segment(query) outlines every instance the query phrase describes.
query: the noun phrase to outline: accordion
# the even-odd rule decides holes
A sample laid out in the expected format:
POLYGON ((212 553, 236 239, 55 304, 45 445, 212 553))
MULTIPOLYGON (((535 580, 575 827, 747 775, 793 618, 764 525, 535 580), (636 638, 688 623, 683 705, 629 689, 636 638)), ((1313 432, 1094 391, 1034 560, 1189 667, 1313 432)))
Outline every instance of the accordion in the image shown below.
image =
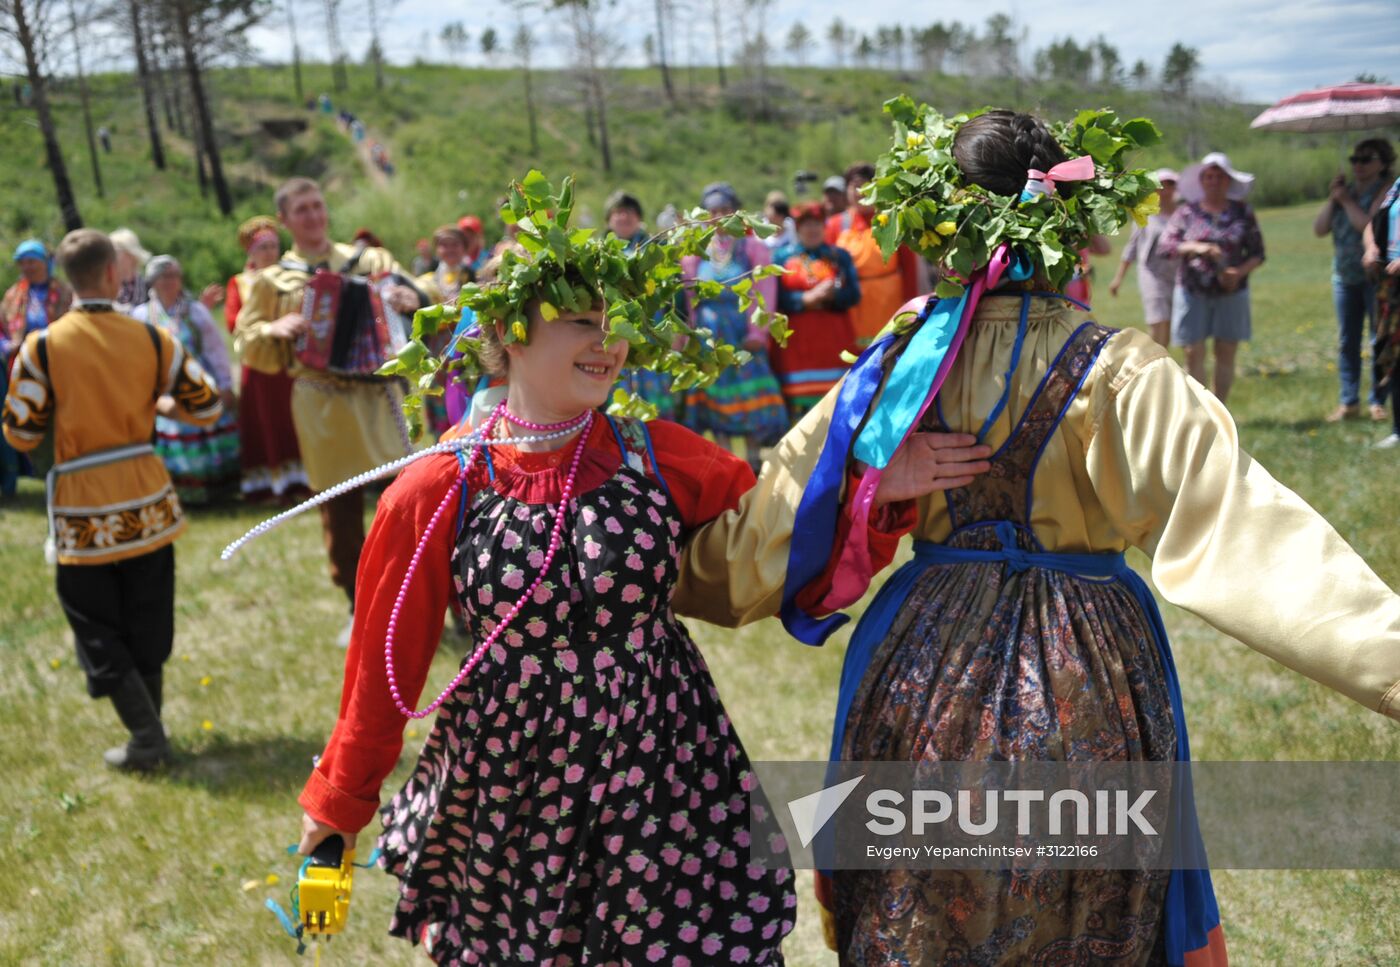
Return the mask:
POLYGON ((387 306, 380 292, 389 285, 401 284, 398 276, 386 273, 376 277, 364 277, 318 269, 306 283, 301 312, 308 325, 295 342, 295 356, 301 364, 311 369, 346 376, 371 376, 407 343, 411 322, 387 306))

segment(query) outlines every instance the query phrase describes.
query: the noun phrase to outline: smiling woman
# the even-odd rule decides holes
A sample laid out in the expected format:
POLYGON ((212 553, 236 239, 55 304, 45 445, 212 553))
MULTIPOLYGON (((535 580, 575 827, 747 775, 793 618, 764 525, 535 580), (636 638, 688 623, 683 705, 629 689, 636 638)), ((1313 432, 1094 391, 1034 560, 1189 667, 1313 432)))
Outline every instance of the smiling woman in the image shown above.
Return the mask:
MULTIPOLYGON (((594 259, 612 249, 580 237, 580 252, 566 242, 548 273, 532 255, 507 264, 502 281, 468 289, 481 323, 468 357, 473 369, 505 381, 507 396, 478 430, 484 446, 418 461, 385 492, 364 550, 340 721, 304 792, 304 853, 335 832, 351 842, 379 806, 379 787, 399 756, 405 716, 441 710, 408 783, 382 811, 386 867, 403 883, 390 932, 426 946, 435 961, 619 961, 630 946, 678 963, 781 963, 780 944, 795 922, 791 869, 764 869, 744 861, 752 820, 762 824, 769 810, 695 643, 668 607, 684 535, 731 506, 754 481, 746 463, 673 423, 644 424, 600 415, 628 358, 629 303, 605 302, 594 259), (422 713, 410 711, 424 684, 449 601, 460 610, 478 646, 454 682, 422 713)), ((538 239, 533 224, 520 234, 527 249, 538 239)))
MULTIPOLYGON (((739 355, 714 338, 678 348, 656 321, 680 284, 677 260, 707 244, 717 227, 697 219, 667 244, 623 252, 623 241, 568 231, 569 185, 560 196, 534 175, 513 188, 522 255, 508 254, 494 283, 464 288, 461 300, 481 322, 465 357, 473 369, 505 380, 506 396, 453 453, 437 452, 408 468, 383 495, 359 570, 356 611, 339 722, 304 791, 304 854, 335 833, 351 842, 379 807, 379 791, 401 750, 404 718, 439 713, 409 781, 381 812, 386 868, 402 882, 390 933, 425 944, 438 962, 640 962, 777 964, 797 910, 790 867, 749 860, 752 837, 773 837, 770 855, 787 856, 771 812, 699 651, 670 606, 681 553, 691 533, 736 506, 755 478, 743 459, 678 425, 602 415, 633 346, 641 362, 695 380, 712 379, 739 355), (415 711, 449 603, 461 611, 476 646, 456 677, 425 710, 415 711)), ((924 492, 936 487, 935 459, 926 452, 910 464, 924 492)), ((432 370, 421 350, 409 350, 402 364, 432 370)), ((726 230, 738 236, 751 217, 735 214, 726 230)))

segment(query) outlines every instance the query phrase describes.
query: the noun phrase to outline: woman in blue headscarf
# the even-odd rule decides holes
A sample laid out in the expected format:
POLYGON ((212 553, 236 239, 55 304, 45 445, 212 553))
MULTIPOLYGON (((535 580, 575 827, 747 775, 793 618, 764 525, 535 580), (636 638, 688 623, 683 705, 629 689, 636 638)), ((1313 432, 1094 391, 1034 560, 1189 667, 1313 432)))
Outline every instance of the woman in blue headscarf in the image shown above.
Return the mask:
MULTIPOLYGON (((0 306, 0 360, 3 370, 0 374, 0 394, 5 393, 12 354, 18 347, 27 333, 47 328, 49 324, 68 311, 72 301, 72 292, 66 283, 52 276, 52 257, 42 242, 31 238, 20 243, 12 257, 20 272, 20 279, 6 291, 0 306)), ((27 461, 0 439, 0 497, 12 496, 17 488, 17 479, 27 461)))
POLYGON ((68 285, 52 276, 52 257, 39 239, 28 239, 19 244, 12 259, 19 267, 20 279, 7 290, 0 305, 0 343, 7 357, 28 332, 43 329, 67 311, 72 301, 72 292, 68 285))

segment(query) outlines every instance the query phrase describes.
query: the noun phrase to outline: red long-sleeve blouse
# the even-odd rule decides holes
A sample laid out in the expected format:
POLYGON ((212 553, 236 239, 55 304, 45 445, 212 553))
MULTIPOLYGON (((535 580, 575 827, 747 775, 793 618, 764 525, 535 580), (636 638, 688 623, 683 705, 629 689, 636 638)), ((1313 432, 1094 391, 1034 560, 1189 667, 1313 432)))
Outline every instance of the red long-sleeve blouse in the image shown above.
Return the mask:
MULTIPOLYGON (((381 783, 394 767, 402 749, 405 721, 388 692, 383 647, 390 613, 419 540, 461 471, 455 456, 436 455, 409 466, 383 494, 361 556, 356 587, 356 611, 337 722, 325 750, 298 800, 315 820, 351 833, 369 824, 378 808, 381 783)), ((657 465, 688 532, 734 507, 756 480, 746 461, 685 428, 664 420, 649 424, 657 465)), ((422 555, 399 613, 393 662, 401 696, 409 706, 417 707, 440 635, 453 586, 450 564, 459 504, 455 499, 445 510, 422 555)), ((508 448, 493 449, 494 482, 480 460, 468 474, 467 490, 490 486, 507 495, 535 504, 558 500, 575 444, 547 453, 527 453, 508 448)), ((607 421, 598 419, 584 444, 589 448, 580 462, 576 493, 601 485, 617 471, 623 457, 607 421)), ((877 555, 893 555, 898 536, 871 534, 877 555)), ((488 666, 476 673, 491 674, 488 666)))

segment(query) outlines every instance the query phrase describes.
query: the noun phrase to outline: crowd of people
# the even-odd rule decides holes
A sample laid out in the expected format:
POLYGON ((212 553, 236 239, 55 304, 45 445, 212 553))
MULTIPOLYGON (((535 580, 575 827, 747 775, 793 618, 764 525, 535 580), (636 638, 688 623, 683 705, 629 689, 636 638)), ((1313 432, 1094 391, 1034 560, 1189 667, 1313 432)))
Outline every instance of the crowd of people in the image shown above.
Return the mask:
MULTIPOLYGON (((966 342, 947 350, 929 397, 878 463, 855 432, 887 414, 870 374, 893 380, 909 343, 883 331, 903 308, 921 323, 943 303, 922 298, 944 267, 905 246, 886 259, 873 235, 881 217, 862 192, 876 166, 863 162, 824 182, 821 203, 765 198, 773 238, 720 234, 676 268, 722 294, 686 302, 688 321, 750 354, 708 386, 677 392, 656 372, 627 369, 627 343, 603 344, 603 304, 561 311, 532 290, 519 296, 520 338, 480 325, 481 365, 498 392, 485 414, 430 413, 436 433, 474 435, 472 447, 418 461, 385 490, 367 537, 362 487, 319 505, 331 580, 347 597, 346 676, 339 721, 302 794, 305 853, 333 834, 350 842, 380 812, 387 869, 403 882, 391 929, 444 963, 549 962, 777 963, 797 912, 791 869, 750 860, 751 818, 769 809, 699 653, 677 613, 732 627, 779 613, 795 636, 818 644, 829 612, 854 603, 910 533, 917 549, 863 618, 848 651, 832 757, 852 760, 1187 759, 1179 687, 1152 594, 1121 557, 1130 544, 1151 552, 1157 591, 1262 651, 1377 710, 1400 718, 1400 603, 1321 517, 1241 452, 1226 403, 1238 344, 1250 337, 1249 275, 1264 263, 1263 236, 1245 199, 1253 179, 1215 152, 1179 173, 1160 169, 1161 209, 1134 233, 1109 292, 1136 262, 1148 334, 1102 328, 1070 306, 1090 297, 1088 259, 1103 243, 1078 228, 1062 230, 1084 265, 1063 288, 1030 256, 998 291, 988 264, 965 302, 966 342), (478 646, 442 706, 407 785, 380 810, 380 786, 394 766, 449 609, 478 646), (737 297, 757 267, 783 268, 751 286, 790 317, 791 340, 774 346, 737 297), (600 411, 622 382, 670 418, 649 426, 600 411), (1189 378, 1167 356, 1167 341, 1184 348, 1189 378), (1030 693, 1021 686, 1025 668, 1044 676, 1030 693)), ((22 277, 4 296, 4 483, 12 492, 21 454, 56 477, 49 508, 59 589, 92 697, 109 697, 131 738, 105 756, 118 769, 156 769, 172 757, 161 716, 162 675, 174 632, 174 551, 187 504, 231 495, 278 502, 325 490, 412 452, 400 383, 361 365, 348 333, 375 330, 495 277, 513 231, 491 248, 476 215, 437 228, 405 269, 368 228, 337 243, 318 183, 294 177, 236 234, 247 264, 235 277, 191 295, 176 254, 150 254, 131 230, 70 232, 56 249, 28 240, 14 252, 22 277)), ((819 879, 834 943, 850 963, 930 962, 970 951, 987 963, 1100 951, 1106 931, 1121 962, 1225 963, 1224 941, 1206 871, 1065 871, 1012 891, 1005 871, 865 871, 819 879)), ((1388 142, 1364 141, 1317 221, 1335 240, 1343 419, 1359 413, 1361 318, 1370 310, 1377 329, 1372 415, 1380 419, 1400 353, 1400 191, 1388 142)), ((1030 115, 994 110, 949 134, 956 178, 982 187, 1025 184, 1020 202, 1039 205, 1070 158, 1049 127, 1030 115)), ((619 190, 606 202, 607 229, 633 249, 658 243, 637 197, 619 190)), ((702 189, 699 205, 720 220, 743 206, 728 182, 702 189)), ((1100 191, 1063 174, 1060 192, 1100 191)))
MULTIPOLYGON (((784 347, 751 330, 732 296, 686 305, 694 320, 750 352, 750 360, 709 387, 673 394, 666 379, 647 371, 629 370, 622 382, 664 417, 718 437, 758 467, 761 455, 842 377, 852 353, 859 352, 906 302, 931 288, 937 270, 906 247, 889 259, 881 255, 860 189, 875 175, 872 163, 857 163, 822 183, 821 200, 793 205, 781 190, 764 198, 764 213, 777 230, 771 237, 733 242, 719 237, 707 256, 687 263, 688 274, 733 287, 760 265, 780 264, 783 276, 759 284, 767 304, 790 316, 792 336, 784 347)), ((118 304, 176 334, 218 382, 227 413, 218 427, 193 431, 163 423, 157 449, 171 468, 181 498, 194 505, 238 493, 252 500, 293 500, 307 493, 307 483, 289 414, 291 378, 244 365, 234 393, 234 369, 210 314, 223 299, 226 326, 231 333, 254 277, 282 257, 278 220, 263 216, 241 227, 238 238, 248 257, 244 272, 191 298, 173 256, 155 262, 129 228, 112 232, 122 286, 118 304)), ((1130 267, 1135 266, 1145 325, 1158 344, 1182 347, 1190 374, 1225 402, 1234 383, 1237 348, 1251 336, 1249 275, 1264 263, 1264 242, 1247 198, 1254 176, 1234 169, 1225 155, 1215 151, 1185 170, 1157 169, 1161 208, 1132 232, 1108 291, 1116 298, 1130 267), (1207 342, 1213 346, 1214 372, 1207 376, 1207 342)), ((1329 423, 1366 416, 1395 425, 1376 447, 1400 446, 1400 417, 1385 405, 1392 393, 1377 309, 1385 261, 1364 241, 1394 179, 1395 151, 1388 140, 1376 137, 1359 143, 1351 157, 1355 177, 1337 176, 1315 221, 1315 232, 1334 238, 1333 295, 1338 324, 1339 405, 1326 416, 1329 423), (1372 369, 1364 414, 1361 405, 1363 344, 1371 344, 1372 369)), ((488 278, 487 265, 512 243, 512 226, 491 246, 480 216, 466 215, 418 240, 407 277, 430 302, 454 301, 463 283, 488 278)), ((46 325, 66 312, 72 296, 42 242, 31 238, 13 252, 21 277, 3 296, 4 342, 12 349, 23 333, 46 325)), ((638 246, 650 237, 638 197, 620 190, 607 200, 604 216, 608 230, 638 246)), ((0 496, 11 495, 26 464, 44 467, 44 453, 25 459, 0 443, 0 496)), ((704 188, 699 203, 718 218, 737 210, 742 200, 726 182, 704 188)), ((1091 298, 1092 256, 1106 252, 1095 238, 1081 254, 1081 268, 1067 293, 1087 304, 1091 298)), ((447 412, 437 397, 430 398, 429 426, 438 434, 448 427, 447 412)), ((380 248, 378 237, 365 228, 356 233, 358 243, 380 248)), ((364 132, 358 118, 341 110, 345 130, 364 132)), ((677 216, 671 206, 657 218, 658 229, 677 216)), ((310 103, 329 113, 328 97, 310 103)))

